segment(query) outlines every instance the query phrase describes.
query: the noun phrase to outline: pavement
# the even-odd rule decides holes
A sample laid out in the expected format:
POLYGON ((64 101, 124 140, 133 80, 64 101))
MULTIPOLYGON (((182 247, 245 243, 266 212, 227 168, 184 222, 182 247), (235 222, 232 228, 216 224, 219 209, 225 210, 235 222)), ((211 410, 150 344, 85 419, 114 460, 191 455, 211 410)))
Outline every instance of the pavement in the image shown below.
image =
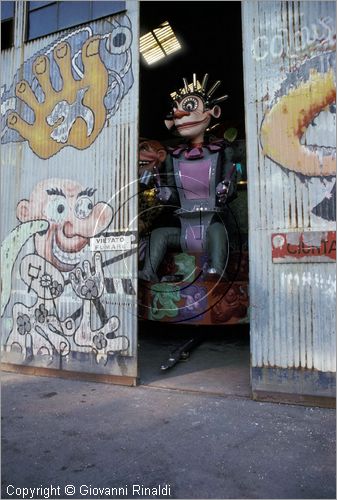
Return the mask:
POLYGON ((335 411, 330 409, 257 402, 245 397, 216 395, 204 392, 154 387, 150 385, 127 387, 7 373, 2 373, 2 498, 145 498, 284 499, 336 498, 335 461, 335 411))
POLYGON ((179 325, 162 324, 158 325, 154 322, 149 322, 140 326, 139 343, 139 352, 140 378, 142 384, 154 387, 187 391, 195 391, 208 394, 244 397, 251 397, 250 376, 250 352, 249 325, 231 325, 231 327, 202 327, 204 338, 201 344, 194 349, 187 361, 180 362, 172 369, 165 371, 160 370, 161 365, 166 363, 170 353, 190 339, 197 337, 199 328, 188 325, 179 325))

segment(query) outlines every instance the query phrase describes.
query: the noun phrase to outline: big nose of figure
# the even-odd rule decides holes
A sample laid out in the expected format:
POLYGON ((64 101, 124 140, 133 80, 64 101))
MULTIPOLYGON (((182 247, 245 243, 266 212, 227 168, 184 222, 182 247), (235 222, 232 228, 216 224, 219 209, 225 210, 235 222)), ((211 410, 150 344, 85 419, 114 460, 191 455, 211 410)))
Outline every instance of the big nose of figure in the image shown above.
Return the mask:
POLYGON ((173 117, 174 119, 178 119, 183 117, 185 116, 189 116, 190 114, 191 113, 186 111, 180 110, 176 110, 174 113, 173 117))
POLYGON ((63 231, 64 235, 68 238, 72 238, 74 237, 76 233, 75 232, 73 223, 69 221, 66 221, 63 227, 63 231))

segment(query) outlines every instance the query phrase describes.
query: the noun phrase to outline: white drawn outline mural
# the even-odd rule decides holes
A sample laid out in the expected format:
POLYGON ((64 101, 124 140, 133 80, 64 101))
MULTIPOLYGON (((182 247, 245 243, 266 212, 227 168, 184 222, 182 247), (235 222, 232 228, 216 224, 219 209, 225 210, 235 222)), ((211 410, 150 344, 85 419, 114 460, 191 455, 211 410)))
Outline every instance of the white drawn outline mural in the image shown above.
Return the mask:
MULTIPOLYGON (((102 263, 102 255, 99 251, 93 254, 92 262, 84 258, 90 238, 106 230, 113 218, 113 209, 109 204, 101 201, 94 202, 93 197, 96 190, 92 188, 85 188, 75 181, 54 178, 41 181, 35 186, 29 198, 20 200, 17 206, 17 217, 21 224, 6 238, 1 247, 2 269, 2 281, 7 284, 12 282, 13 268, 18 256, 24 254, 19 264, 19 272, 27 302, 15 301, 12 310, 12 326, 5 344, 7 352, 17 348, 22 354, 22 359, 26 360, 29 356, 46 355, 52 360, 54 355, 66 356, 72 351, 95 354, 96 361, 106 363, 109 355, 118 352, 125 352, 129 346, 128 336, 119 333, 120 321, 116 315, 108 316, 100 300, 104 293, 115 293, 119 283, 104 276, 104 269, 116 260, 124 258, 123 253, 102 263), (62 319, 61 315, 60 299, 71 300, 71 295, 75 297, 73 314, 62 319), (34 243, 34 253, 26 253, 21 251, 31 238, 34 243), (98 310, 102 323, 95 329, 93 315, 98 310)), ((3 315, 9 301, 12 290, 10 286, 5 286, 2 292, 2 304, 1 311, 3 315)), ((122 283, 124 295, 136 295, 131 279, 124 279, 122 283)))

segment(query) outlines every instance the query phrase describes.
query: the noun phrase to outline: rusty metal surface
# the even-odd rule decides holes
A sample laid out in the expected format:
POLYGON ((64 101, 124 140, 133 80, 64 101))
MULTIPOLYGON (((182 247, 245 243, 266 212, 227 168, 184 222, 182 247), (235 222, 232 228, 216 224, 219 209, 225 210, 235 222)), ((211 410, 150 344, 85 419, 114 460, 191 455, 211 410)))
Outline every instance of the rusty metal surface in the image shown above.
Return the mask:
POLYGON ((126 6, 128 12, 23 44, 25 2, 20 2, 15 23, 15 47, 2 53, 2 149, 1 183, 2 299, 3 326, 1 345, 5 362, 55 369, 132 377, 137 375, 137 180, 138 102, 138 3, 129 1, 126 6), (94 236, 107 235, 117 231, 131 233, 131 249, 92 251, 90 241, 94 236))
POLYGON ((286 263, 281 266, 272 262, 271 234, 334 231, 336 214, 335 189, 336 176, 335 165, 335 2, 283 2, 251 1, 242 3, 247 151, 248 190, 249 202, 250 302, 252 367, 306 368, 330 372, 335 371, 335 263, 286 263))
POLYGON ((52 368, 36 367, 22 364, 18 365, 11 363, 1 363, 1 370, 4 372, 13 373, 17 373, 34 376, 43 377, 53 377, 65 379, 92 382, 96 382, 110 384, 114 384, 126 386, 135 386, 139 383, 137 377, 128 376, 114 375, 91 372, 92 373, 77 371, 57 370, 52 368))

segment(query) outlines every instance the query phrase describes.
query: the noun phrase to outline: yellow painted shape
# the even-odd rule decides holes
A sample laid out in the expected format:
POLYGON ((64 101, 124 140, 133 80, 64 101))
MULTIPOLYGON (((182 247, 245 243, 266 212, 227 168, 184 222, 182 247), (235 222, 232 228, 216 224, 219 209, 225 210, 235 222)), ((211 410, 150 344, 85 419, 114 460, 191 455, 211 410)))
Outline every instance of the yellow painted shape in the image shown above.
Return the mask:
POLYGON ((336 174, 336 161, 333 155, 320 157, 317 153, 300 144, 300 139, 316 116, 325 108, 336 101, 336 89, 333 70, 331 68, 328 72, 322 73, 312 70, 309 79, 280 99, 271 109, 267 111, 261 126, 261 141, 263 153, 271 159, 285 168, 307 176, 327 176, 336 174))
POLYGON ((35 119, 34 124, 29 124, 15 112, 10 113, 7 120, 8 127, 18 132, 29 144, 32 150, 41 158, 45 159, 49 158, 65 146, 72 146, 79 149, 85 149, 93 143, 104 126, 106 118, 106 109, 104 105, 104 99, 108 86, 108 72, 100 58, 99 53, 100 37, 92 36, 84 43, 82 49, 82 58, 84 69, 84 77, 80 80, 74 80, 71 70, 71 50, 68 43, 62 42, 56 46, 53 52, 55 60, 59 67, 64 87, 59 91, 55 91, 52 85, 50 73, 50 66, 48 57, 44 55, 38 56, 33 63, 33 71, 45 95, 44 101, 39 103, 29 84, 24 79, 16 85, 16 96, 24 102, 34 111, 35 119), (87 130, 87 125, 81 117, 77 118, 70 130, 67 142, 63 143, 55 141, 51 136, 52 131, 62 123, 62 118, 52 126, 47 123, 47 118, 59 102, 64 101, 70 104, 75 103, 78 92, 87 88, 83 98, 83 105, 90 108, 94 116, 94 125, 92 131, 88 137, 87 130))

